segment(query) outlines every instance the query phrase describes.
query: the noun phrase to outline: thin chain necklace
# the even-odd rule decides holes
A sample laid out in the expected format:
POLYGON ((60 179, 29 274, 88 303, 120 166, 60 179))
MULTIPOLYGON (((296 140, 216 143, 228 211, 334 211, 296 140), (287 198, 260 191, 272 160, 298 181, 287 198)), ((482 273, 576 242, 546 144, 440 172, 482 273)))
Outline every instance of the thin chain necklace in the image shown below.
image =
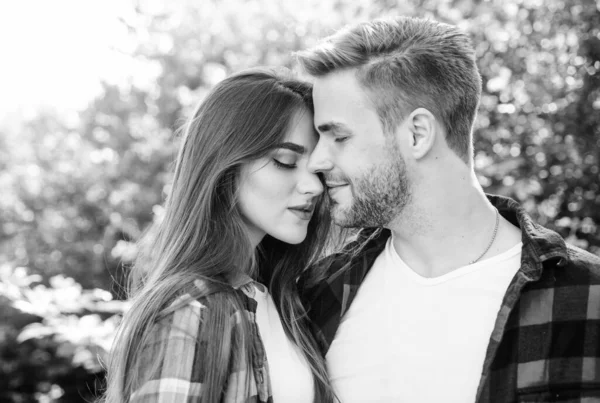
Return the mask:
POLYGON ((493 243, 496 237, 499 225, 499 213, 497 209, 495 209, 496 214, 496 221, 494 230, 493 235, 489 243, 486 248, 480 256, 476 259, 469 262, 469 264, 473 264, 480 260, 488 251, 493 243))

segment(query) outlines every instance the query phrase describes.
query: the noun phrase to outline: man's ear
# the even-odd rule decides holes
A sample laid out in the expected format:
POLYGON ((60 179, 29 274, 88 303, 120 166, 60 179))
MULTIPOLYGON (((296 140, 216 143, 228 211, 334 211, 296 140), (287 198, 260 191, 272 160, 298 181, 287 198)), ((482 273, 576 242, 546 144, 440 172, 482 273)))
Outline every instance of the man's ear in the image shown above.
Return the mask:
POLYGON ((409 151, 416 160, 420 159, 427 155, 433 147, 436 140, 436 136, 439 135, 435 116, 428 110, 424 108, 418 108, 410 113, 406 120, 408 127, 407 127, 412 137, 409 146, 409 151))

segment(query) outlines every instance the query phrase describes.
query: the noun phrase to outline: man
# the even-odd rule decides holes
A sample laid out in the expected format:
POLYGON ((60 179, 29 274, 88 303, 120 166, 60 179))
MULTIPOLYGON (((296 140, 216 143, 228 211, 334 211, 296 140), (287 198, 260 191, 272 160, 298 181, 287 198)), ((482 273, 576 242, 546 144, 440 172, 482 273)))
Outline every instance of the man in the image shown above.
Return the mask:
POLYGON ((332 216, 341 227, 364 228, 345 252, 327 259, 331 277, 307 295, 309 312, 328 363, 332 384, 342 402, 434 402, 599 401, 600 393, 600 258, 566 244, 559 235, 534 223, 514 200, 484 194, 473 170, 472 129, 481 92, 481 81, 469 37, 455 27, 429 20, 400 18, 360 24, 341 31, 313 49, 298 53, 300 63, 314 78, 315 125, 321 137, 309 162, 309 170, 323 174, 332 203, 332 216))

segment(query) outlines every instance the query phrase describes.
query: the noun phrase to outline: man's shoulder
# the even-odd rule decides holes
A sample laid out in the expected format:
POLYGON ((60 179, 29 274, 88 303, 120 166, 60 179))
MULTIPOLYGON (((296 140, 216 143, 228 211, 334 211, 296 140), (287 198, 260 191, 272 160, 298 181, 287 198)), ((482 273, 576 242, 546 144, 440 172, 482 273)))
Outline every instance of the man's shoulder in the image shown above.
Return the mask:
POLYGON ((576 294, 580 294, 584 288, 598 286, 598 292, 600 292, 600 257, 573 245, 565 244, 563 253, 553 258, 547 259, 542 261, 543 268, 539 278, 529 283, 525 291, 530 290, 546 290, 561 289, 561 295, 570 289, 576 294))
POLYGON ((600 257, 578 247, 570 244, 565 245, 566 252, 565 259, 558 259, 555 264, 549 264, 545 269, 552 278, 552 280, 556 287, 595 285, 600 284, 600 257))
POLYGON ((544 262, 542 274, 539 279, 528 283, 520 297, 520 323, 562 323, 562 326, 579 326, 591 319, 594 320, 600 317, 600 258, 595 255, 575 246, 566 244, 566 259, 560 258, 550 259, 544 262))
POLYGON ((596 255, 578 247, 573 245, 567 244, 567 249, 570 263, 574 266, 579 268, 588 269, 596 273, 600 273, 600 256, 596 255))
POLYGON ((488 199, 501 213, 505 218, 522 232, 524 258, 527 262, 534 263, 529 265, 526 271, 526 275, 537 280, 530 287, 535 288, 544 288, 551 287, 550 284, 559 287, 563 285, 584 285, 590 283, 598 283, 600 276, 600 257, 568 243, 559 233, 536 222, 532 218, 519 203, 510 198, 497 195, 487 194, 488 199), (543 269, 538 263, 543 262, 543 269))
POLYGON ((565 266, 565 270, 569 275, 565 277, 565 280, 581 285, 600 285, 600 257, 576 246, 567 244, 568 261, 565 266))

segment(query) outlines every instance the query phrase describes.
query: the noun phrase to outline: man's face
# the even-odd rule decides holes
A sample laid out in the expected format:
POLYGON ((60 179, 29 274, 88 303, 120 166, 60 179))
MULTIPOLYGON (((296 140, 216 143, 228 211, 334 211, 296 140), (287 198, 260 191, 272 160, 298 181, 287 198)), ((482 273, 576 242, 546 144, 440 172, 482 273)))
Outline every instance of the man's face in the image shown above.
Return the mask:
POLYGON ((376 110, 357 80, 352 69, 339 72, 335 72, 316 79, 313 91, 315 110, 314 122, 320 136, 319 141, 309 161, 309 170, 323 174, 332 203, 332 215, 337 224, 344 227, 379 227, 388 225, 399 214, 410 199, 410 188, 404 160, 393 133, 385 133, 376 110))

